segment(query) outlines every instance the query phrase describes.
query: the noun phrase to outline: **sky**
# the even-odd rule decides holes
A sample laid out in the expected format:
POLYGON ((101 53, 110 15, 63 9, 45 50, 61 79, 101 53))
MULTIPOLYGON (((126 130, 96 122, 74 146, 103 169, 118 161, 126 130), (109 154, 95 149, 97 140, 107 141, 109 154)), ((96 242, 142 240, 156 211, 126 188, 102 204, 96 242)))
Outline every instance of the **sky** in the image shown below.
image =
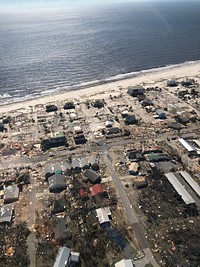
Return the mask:
POLYGON ((0 0, 0 4, 3 5, 14 5, 19 4, 17 5, 30 4, 43 4, 41 5, 50 4, 84 4, 82 5, 87 4, 104 3, 119 3, 134 2, 139 1, 137 2, 145 1, 149 1, 147 0, 0 0))
MULTIPOLYGON (((0 12, 4 7, 4 9, 8 9, 9 7, 14 8, 20 9, 23 7, 33 8, 34 7, 51 7, 70 6, 87 6, 96 5, 109 4, 116 3, 114 4, 121 3, 141 2, 148 2, 146 3, 157 1, 166 2, 173 1, 171 2, 178 1, 188 1, 186 0, 0 0, 0 12)), ((190 1, 192 0, 187 0, 190 1)))
MULTIPOLYGON (((66 5, 82 5, 93 4, 99 2, 100 0, 4 0, 0 0, 0 6, 47 6, 66 5)), ((127 0, 115 0, 117 2, 124 2, 127 0)), ((108 0, 106 1, 109 2, 114 2, 114 0, 108 0)), ((105 0, 101 0, 101 3, 102 2, 105 2, 105 0)), ((128 0, 129 1, 131 0, 128 0)))
POLYGON ((5 7, 3 8, 14 7, 20 8, 23 7, 50 7, 69 6, 84 6, 99 5, 104 4, 121 3, 138 2, 136 1, 140 2, 149 1, 147 0, 0 0, 0 8, 5 7))

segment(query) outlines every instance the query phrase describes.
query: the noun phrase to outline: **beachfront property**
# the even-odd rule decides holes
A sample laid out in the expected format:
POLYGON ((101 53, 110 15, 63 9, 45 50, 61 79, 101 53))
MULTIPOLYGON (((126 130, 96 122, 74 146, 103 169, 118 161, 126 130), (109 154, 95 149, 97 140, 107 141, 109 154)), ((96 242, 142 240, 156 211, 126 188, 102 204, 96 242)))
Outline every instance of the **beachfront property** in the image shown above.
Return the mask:
POLYGON ((173 79, 171 79, 167 81, 167 86, 174 87, 176 87, 178 84, 177 80, 173 79))
POLYGON ((139 95, 143 95, 145 92, 145 88, 141 86, 132 86, 134 87, 130 87, 127 92, 129 94, 133 97, 137 97, 139 95))
MULTIPOLYGON (((107 225, 114 226, 134 241, 134 249, 131 243, 127 245, 133 254, 133 262, 137 265, 137 254, 141 249, 141 237, 143 245, 147 238, 141 235, 135 243, 135 231, 132 227, 135 217, 133 213, 136 207, 139 214, 138 218, 145 217, 145 227, 149 229, 150 251, 169 265, 169 258, 159 253, 163 246, 166 251, 172 248, 166 240, 159 239, 159 250, 155 248, 151 241, 160 230, 163 237, 167 236, 176 240, 166 226, 170 216, 176 217, 172 227, 177 228, 183 220, 182 214, 190 219, 184 224, 188 231, 195 231, 188 221, 192 220, 196 226, 200 195, 198 186, 199 162, 198 150, 199 146, 199 113, 192 99, 189 104, 188 99, 180 98, 174 87, 166 87, 167 80, 160 79, 155 84, 141 83, 141 87, 136 86, 127 94, 128 86, 94 95, 87 94, 84 98, 77 93, 73 97, 69 97, 43 104, 37 104, 34 108, 22 109, 11 113, 10 123, 5 126, 9 130, 1 132, 2 142, 1 153, 2 157, 0 187, 0 195, 2 199, 2 210, 1 225, 7 224, 14 230, 15 223, 26 222, 31 232, 36 231, 40 238, 37 242, 45 240, 44 251, 49 254, 49 246, 54 252, 54 258, 49 259, 51 267, 56 261, 56 255, 60 247, 71 242, 72 250, 80 251, 79 264, 91 253, 89 244, 93 244, 92 251, 96 255, 95 259, 88 258, 91 266, 101 261, 105 264, 117 264, 112 261, 118 254, 119 262, 127 251, 120 249, 120 255, 118 245, 109 235, 102 234, 101 227, 107 225), (8 217, 4 205, 4 199, 5 189, 15 183, 20 190, 20 197, 14 201, 12 209, 8 209, 8 217), (57 111, 46 112, 47 105, 53 105, 57 106, 57 111), (105 255, 111 255, 109 260, 101 255, 98 244, 105 255), (169 173, 173 173, 173 179, 165 177, 169 173), (185 125, 181 117, 186 117, 188 121, 185 125), (188 175, 180 171, 189 168, 188 175), (187 133, 193 137, 189 138, 184 137, 187 133), (24 184, 25 180, 29 180, 30 184, 24 184), (185 140, 182 144, 179 139, 185 140), (187 114, 181 112, 187 110, 187 114), (79 244, 84 244, 84 248, 79 244)), ((46 254, 42 254, 38 251, 35 257, 44 259, 46 254)), ((148 262, 144 253, 142 260, 148 262)), ((183 90, 181 82, 177 79, 179 85, 183 90)), ((196 231, 194 236, 199 237, 196 231)))
POLYGON ((200 1, 160 1, 126 1, 134 3, 125 4, 125 0, 67 1, 5 1, 0 1, 0 103, 0 266, 13 267, 50 267, 155 267, 200 266, 200 61, 194 61, 200 58, 200 1))

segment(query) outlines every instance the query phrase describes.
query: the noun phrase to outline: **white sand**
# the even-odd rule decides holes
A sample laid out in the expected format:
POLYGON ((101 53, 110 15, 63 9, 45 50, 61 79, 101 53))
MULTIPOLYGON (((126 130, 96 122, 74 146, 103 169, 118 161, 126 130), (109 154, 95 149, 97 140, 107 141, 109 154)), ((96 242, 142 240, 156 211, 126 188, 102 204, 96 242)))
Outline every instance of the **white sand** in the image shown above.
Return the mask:
POLYGON ((40 104, 55 103, 61 101, 76 99, 81 101, 87 98, 95 97, 103 98, 106 94, 110 94, 114 92, 119 92, 121 87, 122 91, 127 89, 127 87, 137 85, 148 85, 148 84, 156 86, 156 82, 160 82, 164 80, 172 79, 187 78, 200 78, 200 61, 196 61, 198 62, 193 62, 168 68, 155 69, 149 72, 145 73, 145 72, 141 73, 135 77, 125 79, 118 81, 112 82, 105 84, 84 89, 77 90, 54 94, 25 101, 6 105, 0 107, 0 113, 4 113, 15 110, 24 108, 28 108, 30 106, 34 106, 40 104), (100 95, 103 93, 105 95, 100 95))

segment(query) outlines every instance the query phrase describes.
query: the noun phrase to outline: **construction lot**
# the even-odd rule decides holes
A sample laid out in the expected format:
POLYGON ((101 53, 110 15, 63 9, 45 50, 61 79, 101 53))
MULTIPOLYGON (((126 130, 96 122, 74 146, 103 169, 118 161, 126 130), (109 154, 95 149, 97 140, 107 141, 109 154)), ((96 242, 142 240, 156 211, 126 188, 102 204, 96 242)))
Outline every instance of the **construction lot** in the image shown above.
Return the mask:
POLYGON ((129 90, 121 88, 111 94, 92 95, 81 101, 76 99, 54 103, 44 106, 36 106, 1 115, 5 125, 1 133, 1 159, 0 163, 1 195, 0 203, 1 207, 0 228, 2 238, 0 266, 14 266, 49 267, 54 265, 59 248, 65 246, 75 251, 77 258, 76 266, 112 266, 123 258, 134 260, 137 267, 150 263, 155 266, 153 255, 160 266, 192 266, 196 267, 200 265, 199 234, 200 221, 199 217, 200 197, 198 193, 200 162, 200 147, 198 146, 200 138, 198 100, 199 102, 198 83, 194 80, 187 87, 179 80, 176 86, 169 86, 166 81, 160 81, 157 85, 147 84, 129 90), (184 170, 191 176, 193 187, 179 174, 184 170), (146 252, 148 248, 153 253, 151 257, 146 252), (134 97, 136 91, 141 93, 134 97), (190 202, 185 198, 189 196, 190 202))

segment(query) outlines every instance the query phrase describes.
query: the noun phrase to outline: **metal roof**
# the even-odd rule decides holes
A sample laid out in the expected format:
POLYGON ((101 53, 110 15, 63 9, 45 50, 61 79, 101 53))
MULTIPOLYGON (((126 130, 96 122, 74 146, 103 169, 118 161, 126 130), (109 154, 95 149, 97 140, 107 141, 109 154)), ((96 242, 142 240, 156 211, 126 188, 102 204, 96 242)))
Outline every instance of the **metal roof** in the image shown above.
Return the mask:
POLYGON ((64 175, 62 174, 55 174, 53 175, 48 178, 49 188, 53 189, 54 187, 54 189, 57 188, 63 188, 63 190, 66 186, 66 180, 64 175))
POLYGON ((150 153, 146 155, 147 159, 151 162, 168 161, 169 160, 168 156, 164 154, 160 153, 150 153))
POLYGON ((114 265, 116 266, 114 267, 134 267, 135 266, 132 260, 130 259, 123 259, 114 265))
POLYGON ((192 141, 197 145, 197 149, 200 149, 200 141, 195 139, 192 141))
POLYGON ((185 148, 187 151, 188 149, 188 153, 189 152, 195 151, 195 148, 185 140, 182 138, 180 138, 179 141, 185 148))
POLYGON ((96 156, 90 156, 89 159, 90 164, 92 165, 97 162, 96 156))
POLYGON ((93 196, 94 196, 100 193, 103 193, 104 191, 102 184, 97 184, 93 185, 91 188, 90 186, 90 191, 93 196))
POLYGON ((98 220, 99 218, 99 223, 101 224, 107 222, 111 221, 110 220, 108 216, 111 215, 111 212, 109 207, 106 207, 102 208, 96 209, 98 220))
POLYGON ((89 168, 89 163, 87 159, 88 158, 81 158, 80 160, 82 168, 83 168, 88 166, 89 168))
POLYGON ((78 168, 80 168, 80 163, 78 159, 77 158, 73 158, 72 161, 72 165, 73 169, 78 168))
POLYGON ((156 109, 156 114, 158 115, 162 115, 166 113, 164 111, 160 109, 156 109))
POLYGON ((69 262, 69 258, 71 253, 71 251, 68 247, 64 246, 65 247, 61 247, 58 252, 55 263, 54 263, 53 267, 63 267, 68 266, 67 263, 69 262))
POLYGON ((7 187, 6 188, 4 194, 4 202, 6 202, 8 200, 13 200, 11 199, 15 200, 18 199, 19 195, 19 189, 17 185, 11 185, 7 187))
POLYGON ((0 208, 0 222, 10 222, 12 218, 13 209, 13 205, 11 204, 7 204, 9 205, 5 205, 0 208))
POLYGON ((79 262, 80 254, 81 253, 75 252, 71 252, 71 261, 75 263, 78 263, 79 262))
POLYGON ((197 194, 200 198, 200 187, 189 174, 185 171, 181 171, 179 172, 181 175, 186 181, 190 186, 197 194))
POLYGON ((66 171, 67 169, 71 169, 71 166, 69 162, 67 161, 66 160, 63 164, 63 171, 66 171))
POLYGON ((177 192, 182 198, 186 205, 195 203, 195 201, 192 197, 183 186, 179 181, 176 176, 172 173, 169 173, 165 174, 165 175, 168 180, 172 185, 177 192))
POLYGON ((51 164, 46 164, 44 170, 45 174, 50 173, 52 173, 52 168, 51 164))
POLYGON ((57 162, 54 164, 54 172, 58 171, 62 171, 61 163, 57 162))

